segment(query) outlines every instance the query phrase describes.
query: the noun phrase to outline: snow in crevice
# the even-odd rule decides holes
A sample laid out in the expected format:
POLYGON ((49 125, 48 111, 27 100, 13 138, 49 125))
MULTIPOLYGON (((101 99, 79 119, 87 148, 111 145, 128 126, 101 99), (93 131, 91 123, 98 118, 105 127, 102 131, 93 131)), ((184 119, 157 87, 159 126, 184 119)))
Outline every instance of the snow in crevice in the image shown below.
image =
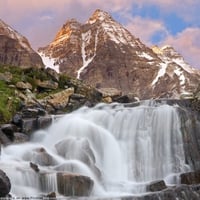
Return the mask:
POLYGON ((95 35, 95 39, 94 50, 93 56, 89 58, 87 58, 87 52, 85 50, 86 46, 89 45, 92 35, 91 37, 91 30, 85 33, 82 33, 82 42, 81 51, 83 64, 81 68, 77 71, 77 79, 80 79, 80 76, 81 74, 87 67, 92 61, 96 55, 97 46, 98 42, 98 36, 99 32, 98 29, 95 35))
POLYGON ((180 85, 183 86, 184 85, 186 81, 185 77, 183 73, 183 69, 182 71, 180 67, 176 67, 176 70, 175 68, 174 73, 179 77, 180 85))
POLYGON ((165 75, 168 64, 169 63, 161 63, 160 66, 160 68, 156 77, 153 81, 151 85, 153 86, 158 82, 159 78, 165 75))
POLYGON ((139 52, 137 52, 137 55, 140 57, 146 58, 148 60, 153 60, 154 58, 148 54, 144 52, 143 51, 140 55, 139 52))
POLYGON ((56 60, 47 56, 45 56, 45 54, 39 52, 38 54, 40 55, 44 64, 46 68, 50 68, 54 70, 58 73, 60 72, 59 69, 59 65, 55 64, 55 62, 56 60))

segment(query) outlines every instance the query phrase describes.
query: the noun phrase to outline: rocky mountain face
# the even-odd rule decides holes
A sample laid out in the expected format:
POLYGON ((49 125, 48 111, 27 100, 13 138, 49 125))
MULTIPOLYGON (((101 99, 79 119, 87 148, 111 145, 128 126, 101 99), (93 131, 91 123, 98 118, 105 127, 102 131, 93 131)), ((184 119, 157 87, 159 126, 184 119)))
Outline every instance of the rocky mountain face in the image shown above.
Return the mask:
POLYGON ((31 47, 27 39, 1 20, 0 21, 0 63, 2 64, 6 64, 15 66, 28 67, 35 67, 39 68, 43 67, 43 63, 40 57, 31 47))
POLYGON ((120 24, 113 19, 108 13, 100 10, 96 10, 86 23, 82 24, 73 19, 66 22, 57 34, 54 40, 48 46, 38 49, 47 67, 51 67, 63 74, 64 73, 82 80, 86 83, 98 88, 115 88, 121 90, 123 94, 130 94, 137 96, 141 99, 154 98, 171 97, 175 98, 180 97, 181 93, 192 92, 196 87, 196 83, 199 81, 200 73, 187 64, 181 56, 171 46, 166 46, 162 48, 156 47, 150 48, 144 45, 139 39, 134 36, 120 24))

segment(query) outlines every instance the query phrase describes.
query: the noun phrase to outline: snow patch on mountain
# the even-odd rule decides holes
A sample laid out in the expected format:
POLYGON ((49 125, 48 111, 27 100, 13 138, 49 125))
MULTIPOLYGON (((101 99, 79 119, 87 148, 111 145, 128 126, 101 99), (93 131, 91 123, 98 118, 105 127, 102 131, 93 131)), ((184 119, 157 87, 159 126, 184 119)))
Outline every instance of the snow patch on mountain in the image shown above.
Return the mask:
POLYGON ((184 77, 183 69, 182 71, 180 67, 176 67, 176 70, 175 68, 174 73, 178 76, 180 81, 180 85, 183 86, 185 84, 186 80, 185 75, 184 77))
POLYGON ((80 79, 80 76, 81 74, 87 67, 92 61, 96 55, 96 51, 98 42, 98 37, 99 31, 97 30, 95 37, 94 52, 93 56, 89 58, 87 58, 87 54, 85 49, 88 44, 89 46, 91 39, 91 30, 87 31, 89 32, 83 33, 82 34, 82 42, 81 51, 83 64, 81 68, 77 71, 77 79, 80 79))
POLYGON ((161 63, 160 66, 160 68, 157 75, 155 79, 153 80, 151 85, 153 86, 158 82, 159 78, 165 75, 168 64, 169 63, 161 63))
POLYGON ((54 70, 58 73, 60 72, 59 69, 59 65, 54 63, 57 61, 56 60, 47 56, 45 56, 45 54, 39 52, 38 54, 40 55, 44 64, 46 68, 50 68, 54 70))
POLYGON ((144 52, 141 53, 143 54, 139 54, 137 51, 137 55, 140 57, 146 58, 148 60, 153 60, 153 57, 148 54, 144 52))

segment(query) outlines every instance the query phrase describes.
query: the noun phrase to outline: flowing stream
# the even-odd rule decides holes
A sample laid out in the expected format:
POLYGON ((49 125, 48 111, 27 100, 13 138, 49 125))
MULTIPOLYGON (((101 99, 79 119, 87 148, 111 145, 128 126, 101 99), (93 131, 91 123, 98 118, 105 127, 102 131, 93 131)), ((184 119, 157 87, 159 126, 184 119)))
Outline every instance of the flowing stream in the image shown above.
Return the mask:
POLYGON ((0 164, 2 170, 6 172, 11 181, 11 195, 18 197, 34 197, 54 191, 58 193, 56 174, 59 170, 89 176, 94 182, 94 186, 91 196, 96 197, 136 195, 140 195, 146 192, 146 186, 150 182, 163 179, 168 184, 178 184, 178 175, 189 167, 185 163, 182 136, 180 129, 180 121, 176 106, 149 104, 145 104, 135 107, 131 107, 119 104, 112 104, 110 105, 100 104, 93 108, 84 107, 70 114, 64 116, 54 122, 48 129, 38 131, 33 134, 31 141, 23 144, 9 146, 2 149, 0 164), (30 166, 30 162, 37 164, 41 173, 36 173, 30 166), (43 178, 40 177, 43 173, 43 178))

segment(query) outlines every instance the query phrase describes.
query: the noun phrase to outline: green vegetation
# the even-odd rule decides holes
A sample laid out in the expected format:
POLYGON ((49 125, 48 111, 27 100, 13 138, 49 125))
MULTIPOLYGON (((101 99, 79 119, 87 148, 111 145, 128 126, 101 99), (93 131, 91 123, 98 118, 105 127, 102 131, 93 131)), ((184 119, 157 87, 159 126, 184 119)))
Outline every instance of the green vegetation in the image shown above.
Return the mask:
POLYGON ((12 88, 8 87, 8 86, 5 82, 0 80, 0 122, 7 122, 11 119, 13 114, 18 110, 20 101, 15 95, 15 90, 12 88))

